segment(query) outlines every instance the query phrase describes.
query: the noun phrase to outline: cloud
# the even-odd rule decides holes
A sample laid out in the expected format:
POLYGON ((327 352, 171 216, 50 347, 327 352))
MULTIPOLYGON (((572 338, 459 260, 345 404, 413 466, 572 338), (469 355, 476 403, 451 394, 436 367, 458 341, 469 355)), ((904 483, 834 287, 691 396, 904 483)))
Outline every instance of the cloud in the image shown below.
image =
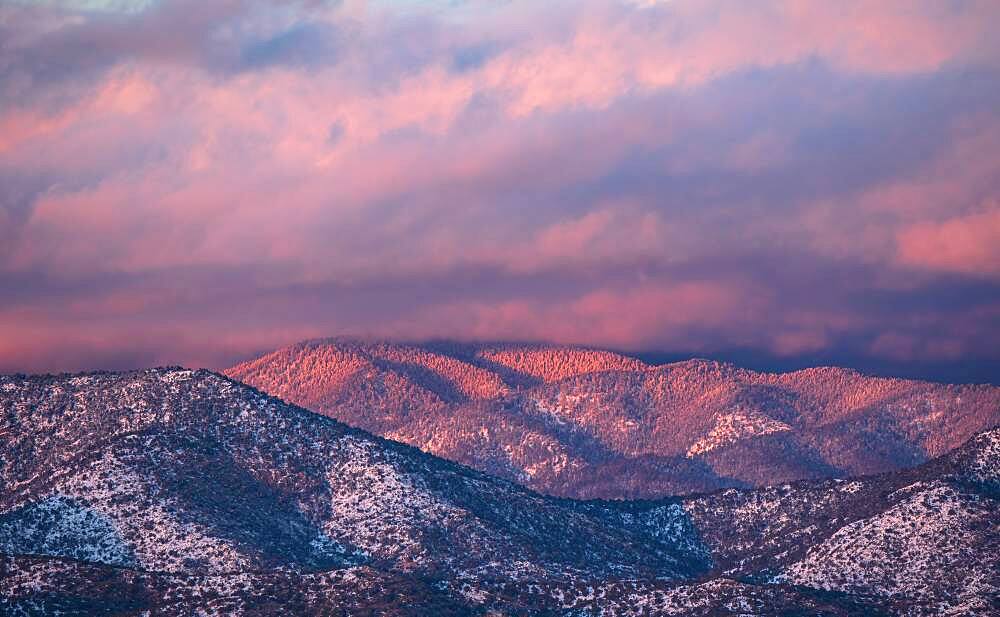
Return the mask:
POLYGON ((165 1, 126 11, 60 4, 0 6, 0 152, 0 328, 0 370, 132 365, 153 362, 224 364, 238 356, 305 336, 345 333, 418 337, 532 338, 703 353, 741 349, 783 359, 841 353, 859 359, 1000 357, 992 317, 1000 305, 996 243, 1000 188, 1000 50, 988 27, 1000 14, 994 2, 836 3, 690 1, 468 4, 401 9, 392 3, 165 1))
POLYGON ((899 259, 905 264, 942 271, 996 277, 1000 274, 1000 203, 985 204, 984 212, 957 217, 934 223, 922 222, 903 229, 898 236, 899 259))

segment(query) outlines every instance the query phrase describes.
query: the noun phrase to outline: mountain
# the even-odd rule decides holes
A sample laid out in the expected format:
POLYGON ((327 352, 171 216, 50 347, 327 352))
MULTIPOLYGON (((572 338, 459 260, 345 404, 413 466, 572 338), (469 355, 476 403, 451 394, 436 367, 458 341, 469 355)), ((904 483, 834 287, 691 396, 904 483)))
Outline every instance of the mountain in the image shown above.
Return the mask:
POLYGON ((718 576, 782 583, 870 598, 882 598, 881 606, 893 614, 941 614, 954 615, 999 614, 1000 606, 1000 428, 976 435, 959 449, 915 468, 848 480, 806 481, 754 490, 728 490, 684 500, 684 507, 712 554, 718 576))
POLYGON ((545 496, 296 407, 215 373, 172 368, 126 373, 0 377, 0 613, 15 615, 56 614, 260 615, 293 614, 485 615, 490 614, 761 614, 870 615, 988 614, 1000 606, 999 553, 1000 429, 980 433, 962 447, 915 468, 849 480, 802 481, 764 489, 728 489, 704 495, 646 501, 577 501, 545 496))
POLYGON ((562 575, 581 569, 634 576, 654 573, 682 577, 699 571, 703 550, 694 543, 680 552, 673 543, 607 524, 565 502, 537 494, 291 406, 213 373, 172 370, 53 378, 25 378, 6 382, 2 481, 0 536, 2 552, 51 554, 158 572, 200 572, 211 574, 248 570, 320 571, 363 563, 441 569, 507 577, 562 575))
POLYGON ((345 572, 344 593, 351 593, 353 572, 377 589, 405 573, 405 585, 426 589, 427 602, 444 593, 441 588, 466 578, 512 581, 573 580, 583 571, 587 576, 686 579, 709 568, 706 554, 679 507, 664 517, 665 527, 652 532, 615 523, 603 515, 569 502, 546 497, 291 406, 216 374, 176 369, 122 374, 7 378, 0 382, 3 404, 0 461, 0 552, 14 557, 4 580, 16 584, 26 563, 41 569, 67 567, 64 561, 37 563, 40 556, 75 560, 149 574, 160 580, 197 576, 196 588, 248 574, 274 580, 278 586, 298 585, 299 574, 323 581, 329 571, 345 572))
POLYGON ((847 369, 815 368, 784 374, 759 373, 716 362, 696 360, 657 366, 605 350, 547 345, 429 343, 409 344, 330 339, 293 345, 229 369, 225 374, 279 397, 344 422, 552 495, 576 498, 652 498, 732 487, 761 486, 802 479, 845 477, 911 467, 957 447, 978 431, 1000 425, 1000 387, 953 385, 866 376, 847 369))

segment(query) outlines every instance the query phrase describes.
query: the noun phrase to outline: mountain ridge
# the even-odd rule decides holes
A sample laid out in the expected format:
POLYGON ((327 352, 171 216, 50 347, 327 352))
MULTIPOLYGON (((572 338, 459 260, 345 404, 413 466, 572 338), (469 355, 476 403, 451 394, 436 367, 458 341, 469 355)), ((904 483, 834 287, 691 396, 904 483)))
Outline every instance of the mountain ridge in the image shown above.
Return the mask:
POLYGON ((819 367, 784 373, 762 373, 701 358, 655 366, 616 353, 584 346, 434 343, 423 346, 351 339, 320 339, 289 346, 226 370, 226 374, 302 406, 549 494, 578 498, 599 497, 637 498, 779 482, 792 479, 847 476, 912 466, 954 448, 976 431, 1000 424, 1000 388, 986 385, 953 385, 866 376, 849 368, 819 367), (463 382, 449 391, 479 392, 470 396, 441 396, 440 382, 463 382))
MULTIPOLYGON (((146 476, 161 474, 161 467, 147 457, 159 452, 166 466, 196 465, 195 477, 209 477, 222 486, 230 482, 233 497, 258 493, 268 486, 278 493, 263 496, 281 503, 283 491, 322 490, 322 482, 340 482, 343 478, 322 480, 304 478, 291 488, 272 484, 260 477, 248 484, 245 478, 213 475, 213 464, 201 464, 200 456, 228 471, 232 456, 241 470, 250 465, 255 474, 271 473, 263 453, 277 457, 292 478, 309 470, 317 471, 344 460, 341 473, 353 474, 358 482, 401 483, 399 490, 411 495, 415 503, 441 492, 455 491, 454 485, 485 483, 514 502, 527 500, 558 508, 559 500, 542 498, 515 484, 431 456, 409 446, 369 434, 336 421, 284 403, 220 375, 206 371, 145 371, 100 376, 114 386, 103 385, 95 395, 88 388, 92 375, 63 378, 30 378, 21 387, 35 394, 21 409, 37 419, 36 409, 60 409, 74 417, 70 429, 37 420, 6 448, 24 454, 30 442, 34 456, 4 456, 3 477, 6 489, 0 505, 8 510, 34 493, 48 492, 70 473, 91 477, 90 463, 100 464, 100 477, 81 484, 86 493, 102 492, 100 478, 125 474, 132 478, 136 463, 146 476), (326 453, 315 451, 309 440, 323 434, 326 444, 335 438, 338 450, 326 453), (260 425, 281 427, 281 434, 266 438, 255 429, 260 425), (214 414, 218 405, 228 406, 223 416, 194 414, 192 405, 214 414), (287 454, 290 443, 298 443, 297 456, 306 458, 292 461, 287 454), (169 457, 171 451, 186 451, 188 457, 183 462, 169 457), (413 473, 423 479, 416 490, 407 480, 413 473), (85 451, 74 451, 84 439, 90 444, 85 451), (435 479, 442 472, 450 481, 435 479), (370 461, 358 467, 353 460, 370 461), (91 440, 97 434, 105 436, 100 440, 91 440), (64 438, 59 431, 70 431, 64 438)), ((163 486, 182 486, 183 474, 163 478, 163 486)), ((200 494, 193 496, 215 508, 214 496, 200 494)), ((370 504, 343 503, 349 514, 357 507, 370 508, 370 504)), ((160 488, 141 498, 156 501, 160 488)), ((541 519, 532 524, 547 530, 550 524, 541 519)), ((398 518, 403 514, 392 509, 385 515, 398 518)), ((604 535, 594 527, 591 541, 604 535)), ((132 484, 119 481, 115 490, 132 484)), ((354 527, 340 530, 357 535, 354 527)), ((375 508, 395 508, 390 502, 375 508)))

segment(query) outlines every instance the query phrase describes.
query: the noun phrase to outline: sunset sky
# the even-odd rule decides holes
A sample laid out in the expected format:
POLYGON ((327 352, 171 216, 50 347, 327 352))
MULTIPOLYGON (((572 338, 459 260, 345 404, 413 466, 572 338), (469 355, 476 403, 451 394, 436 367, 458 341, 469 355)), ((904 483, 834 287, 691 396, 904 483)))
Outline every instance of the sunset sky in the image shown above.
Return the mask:
POLYGON ((747 1, 732 0, 476 1, 8 0, 0 4, 0 372, 125 368, 169 364, 222 367, 260 351, 316 336, 545 340, 659 353, 657 357, 717 356, 766 369, 834 362, 877 372, 960 381, 1000 381, 1000 4, 997 0, 747 1))

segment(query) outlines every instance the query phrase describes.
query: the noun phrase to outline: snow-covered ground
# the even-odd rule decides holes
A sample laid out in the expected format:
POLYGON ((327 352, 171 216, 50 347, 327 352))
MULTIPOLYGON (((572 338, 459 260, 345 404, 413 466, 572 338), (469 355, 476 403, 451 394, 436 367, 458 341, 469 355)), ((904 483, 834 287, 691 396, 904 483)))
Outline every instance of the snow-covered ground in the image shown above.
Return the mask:
MULTIPOLYGON (((768 613, 792 609, 821 615, 829 608, 819 590, 841 591, 858 612, 872 605, 903 614, 987 614, 1000 596, 996 489, 1000 467, 1000 429, 983 434, 949 456, 909 471, 865 478, 788 483, 761 489, 732 489, 688 498, 649 502, 577 502, 546 497, 337 423, 205 371, 166 369, 123 374, 95 374, 71 377, 0 378, 0 467, 0 607, 15 615, 45 612, 49 597, 119 597, 131 588, 162 614, 231 614, 278 599, 319 615, 332 605, 374 606, 404 597, 427 614, 446 606, 502 611, 513 606, 575 614, 768 613)), ((740 413, 719 418, 701 453, 744 438, 788 430, 779 420, 740 413)))

